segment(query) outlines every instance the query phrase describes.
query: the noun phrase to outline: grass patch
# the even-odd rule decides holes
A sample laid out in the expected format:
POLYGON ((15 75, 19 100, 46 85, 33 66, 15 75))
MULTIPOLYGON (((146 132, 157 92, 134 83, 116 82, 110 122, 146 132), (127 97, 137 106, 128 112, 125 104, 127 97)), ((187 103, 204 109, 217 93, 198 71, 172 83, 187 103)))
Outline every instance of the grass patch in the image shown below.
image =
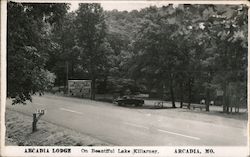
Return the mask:
POLYGON ((60 126, 44 121, 41 118, 38 122, 38 131, 33 133, 32 132, 32 117, 23 114, 18 112, 6 109, 6 115, 5 122, 6 128, 5 145, 29 146, 107 146, 111 144, 92 137, 60 126))

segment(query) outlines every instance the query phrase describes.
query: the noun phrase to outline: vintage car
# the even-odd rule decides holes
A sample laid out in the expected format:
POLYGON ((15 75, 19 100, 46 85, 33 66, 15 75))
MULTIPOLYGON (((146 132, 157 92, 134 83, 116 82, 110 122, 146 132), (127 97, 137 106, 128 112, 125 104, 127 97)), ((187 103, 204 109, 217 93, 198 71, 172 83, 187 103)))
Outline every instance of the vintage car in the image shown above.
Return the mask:
POLYGON ((122 96, 124 97, 119 97, 113 101, 119 105, 129 105, 142 106, 144 104, 144 100, 142 99, 129 96, 122 96))

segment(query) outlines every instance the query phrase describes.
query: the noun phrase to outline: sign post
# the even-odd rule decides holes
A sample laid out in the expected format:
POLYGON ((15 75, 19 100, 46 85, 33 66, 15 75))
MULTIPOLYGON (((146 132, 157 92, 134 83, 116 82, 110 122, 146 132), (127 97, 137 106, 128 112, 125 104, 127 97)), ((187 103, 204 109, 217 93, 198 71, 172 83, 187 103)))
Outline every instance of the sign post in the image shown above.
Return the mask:
POLYGON ((37 130, 37 124, 38 120, 42 117, 41 116, 45 114, 45 110, 43 109, 39 109, 35 112, 37 113, 33 113, 33 117, 32 128, 32 132, 38 131, 37 130))

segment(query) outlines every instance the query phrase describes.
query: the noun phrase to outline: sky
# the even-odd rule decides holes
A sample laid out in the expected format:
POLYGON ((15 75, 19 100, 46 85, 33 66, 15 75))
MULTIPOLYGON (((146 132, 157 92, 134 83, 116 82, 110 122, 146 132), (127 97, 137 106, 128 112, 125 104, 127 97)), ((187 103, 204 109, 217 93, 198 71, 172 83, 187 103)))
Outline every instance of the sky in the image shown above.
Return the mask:
MULTIPOLYGON (((120 2, 116 2, 112 1, 114 2, 100 2, 104 10, 112 10, 117 9, 119 11, 126 11, 139 10, 146 7, 152 6, 156 5, 154 6, 160 7, 164 5, 168 5, 168 3, 160 1, 158 2, 146 2, 144 1, 140 2, 136 1, 132 2, 132 1, 128 3, 128 1, 120 2)), ((78 7, 79 2, 72 2, 71 4, 70 11, 75 11, 78 7)))

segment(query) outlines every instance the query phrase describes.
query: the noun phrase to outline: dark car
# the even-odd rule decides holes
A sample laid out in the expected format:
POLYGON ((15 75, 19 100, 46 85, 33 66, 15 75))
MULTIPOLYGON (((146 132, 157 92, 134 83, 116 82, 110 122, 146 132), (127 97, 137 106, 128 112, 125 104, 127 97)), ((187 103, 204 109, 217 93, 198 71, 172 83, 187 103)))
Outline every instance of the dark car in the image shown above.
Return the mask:
POLYGON ((120 97, 116 99, 115 98, 115 103, 117 103, 119 105, 129 105, 142 106, 144 104, 144 100, 142 100, 142 99, 129 96, 122 96, 124 97, 120 97))

